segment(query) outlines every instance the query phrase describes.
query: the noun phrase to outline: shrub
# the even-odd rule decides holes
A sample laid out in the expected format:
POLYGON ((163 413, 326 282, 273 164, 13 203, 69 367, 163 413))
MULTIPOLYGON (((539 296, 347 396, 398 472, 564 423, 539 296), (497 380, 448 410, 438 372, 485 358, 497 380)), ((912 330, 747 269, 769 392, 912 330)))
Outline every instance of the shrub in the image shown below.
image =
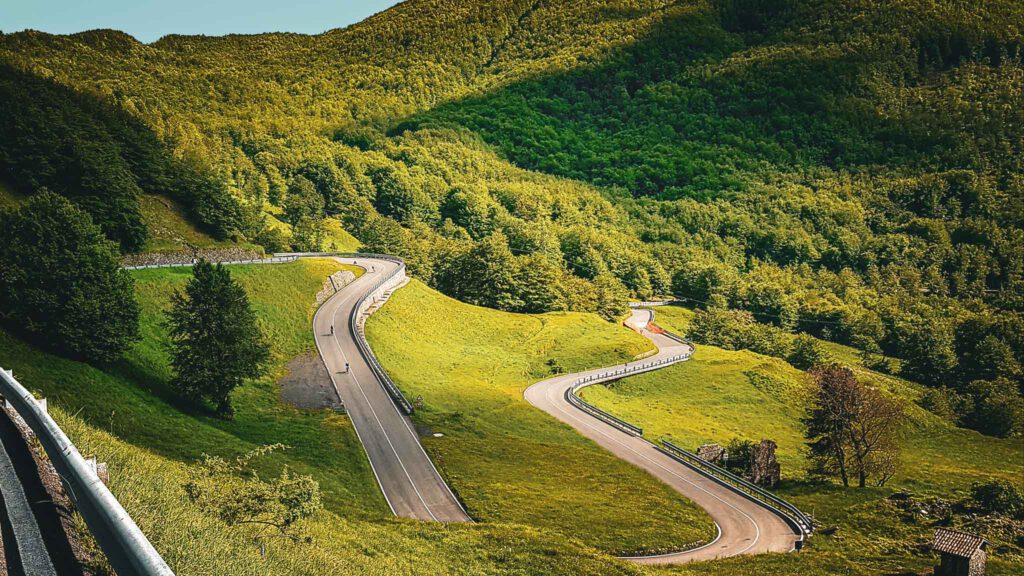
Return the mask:
POLYGON ((777 327, 758 323, 750 312, 716 307, 710 307, 704 310, 697 310, 690 327, 690 337, 699 343, 717 346, 730 350, 748 349, 761 354, 778 357, 787 357, 790 347, 789 341, 790 336, 777 327))
POLYGON ((917 402, 922 407, 950 423, 956 423, 971 411, 973 404, 969 398, 948 387, 928 388, 917 402))
POLYGON ((276 444, 255 449, 231 461, 219 457, 204 455, 202 461, 189 469, 189 481, 183 486, 190 500, 202 509, 230 526, 251 524, 260 527, 255 540, 262 540, 264 531, 274 529, 279 535, 298 541, 300 536, 296 528, 297 523, 315 514, 323 508, 319 484, 312 477, 292 474, 286 466, 276 479, 265 480, 254 470, 254 460, 286 447, 276 444))
POLYGON ((1021 434, 1024 429, 1024 401, 1018 393, 1016 384, 1007 379, 999 378, 992 381, 977 380, 970 383, 967 388, 967 393, 973 400, 973 410, 965 419, 965 423, 972 428, 986 434, 1001 437, 1006 437, 1021 434))
POLYGON ((748 476, 751 470, 753 442, 749 440, 736 438, 729 442, 727 448, 728 454, 727 467, 743 476, 748 476))
POLYGON ((986 513, 1006 516, 1018 519, 1024 519, 1024 494, 1019 487, 1006 480, 996 480, 988 482, 972 484, 971 497, 979 509, 986 513))
POLYGON ((815 366, 828 363, 829 357, 822 344, 814 337, 804 334, 800 334, 794 339, 792 349, 786 359, 795 367, 803 370, 807 370, 815 366))

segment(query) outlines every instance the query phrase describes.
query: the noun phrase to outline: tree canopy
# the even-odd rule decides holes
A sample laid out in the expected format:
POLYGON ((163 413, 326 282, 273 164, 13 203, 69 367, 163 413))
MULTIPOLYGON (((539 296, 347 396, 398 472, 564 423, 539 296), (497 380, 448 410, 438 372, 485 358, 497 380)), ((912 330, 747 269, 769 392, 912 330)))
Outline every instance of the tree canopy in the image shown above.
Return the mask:
POLYGON ((323 218, 336 218, 368 248, 405 256, 411 273, 452 295, 512 311, 583 310, 614 318, 631 298, 676 295, 696 307, 743 311, 726 323, 753 335, 745 342, 734 329, 730 344, 785 356, 794 331, 859 347, 882 367, 882 355, 900 358, 902 375, 968 397, 983 390, 971 383, 1007 381, 1024 391, 1024 131, 1024 10, 1020 2, 805 0, 590 0, 575 2, 410 0, 355 26, 315 36, 276 34, 216 38, 171 36, 147 45, 109 29, 59 37, 28 31, 0 36, 6 108, 0 112, 0 177, 30 192, 44 184, 78 202, 127 251, 142 242, 133 199, 141 190, 179 197, 197 220, 224 234, 261 242, 267 248, 320 246, 323 218), (452 272, 455 261, 476 267, 483 277, 452 272), (490 253, 505 267, 479 261, 490 253))
POLYGON ((200 259, 193 267, 193 277, 182 291, 175 291, 171 299, 171 308, 166 312, 170 336, 171 364, 175 372, 173 385, 189 397, 211 400, 216 406, 217 415, 230 418, 233 413, 229 394, 247 378, 256 378, 263 374, 270 350, 244 289, 232 279, 229 271, 221 264, 214 265, 200 259))
POLYGON ((116 360, 138 337, 139 308, 134 296, 134 282, 126 272, 121 270, 117 245, 107 240, 102 231, 87 214, 63 197, 44 190, 16 209, 0 211, 0 318, 6 327, 62 354, 75 358, 105 362, 116 360))

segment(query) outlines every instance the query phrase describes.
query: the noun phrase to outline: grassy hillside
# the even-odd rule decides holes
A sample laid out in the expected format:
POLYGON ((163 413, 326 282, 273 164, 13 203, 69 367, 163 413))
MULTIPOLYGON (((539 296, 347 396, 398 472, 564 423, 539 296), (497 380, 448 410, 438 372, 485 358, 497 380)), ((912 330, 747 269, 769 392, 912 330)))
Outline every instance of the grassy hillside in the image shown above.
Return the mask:
POLYGON ((142 308, 141 330, 143 338, 122 361, 108 367, 94 367, 40 352, 5 333, 0 333, 0 364, 13 368, 22 382, 88 422, 140 448, 173 460, 192 461, 204 453, 227 455, 244 452, 260 445, 283 442, 294 448, 270 461, 278 466, 285 462, 301 473, 314 474, 323 486, 327 508, 375 518, 389 513, 374 484, 369 466, 347 419, 330 413, 305 413, 280 403, 275 381, 290 358, 315 350, 309 333, 314 295, 327 275, 341 266, 330 260, 304 260, 292 264, 257 267, 231 267, 232 275, 247 289, 274 348, 271 376, 238 389, 232 396, 239 410, 236 420, 228 422, 215 418, 209 409, 180 400, 169 387, 170 377, 163 312, 168 307, 171 292, 183 286, 192 272, 187 268, 133 272, 137 282, 137 296, 142 308))
MULTIPOLYGON (((1024 68, 1024 4, 1011 0, 583 0, 578 2, 410 0, 357 25, 315 36, 292 34, 165 38, 148 45, 111 29, 61 36, 30 32, 0 35, 0 121, 0 179, 28 192, 44 185, 77 201, 127 250, 242 241, 276 247, 324 219, 325 248, 362 248, 406 256, 411 274, 429 287, 501 309, 557 314, 515 317, 461 306, 414 283, 370 323, 371 336, 405 390, 425 400, 419 423, 446 435, 426 442, 473 513, 487 521, 524 523, 571 535, 606 551, 658 549, 703 533, 703 520, 684 502, 524 405, 520 389, 546 373, 627 358, 643 346, 615 327, 564 311, 617 313, 629 297, 668 295, 750 311, 758 321, 896 357, 906 378, 982 402, 987 386, 1004 394, 1012 425, 989 433, 1024 434, 1024 68), (642 517, 667 503, 665 526, 642 517), (602 505, 573 514, 580 496, 602 505), (602 462, 599 474, 574 463, 602 462)), ((146 338, 124 362, 100 370, 38 354, 0 333, 0 353, 37 386, 102 428, 167 462, 193 459, 202 451, 238 451, 280 436, 297 447, 274 460, 318 476, 334 513, 389 523, 344 419, 281 408, 270 379, 238 391, 239 421, 224 424, 170 396, 157 312, 184 272, 139 274, 146 338)), ((779 361, 707 348, 704 359, 641 379, 644 393, 598 396, 686 443, 769 431, 781 441, 785 470, 802 470, 797 433, 799 374, 779 361), (670 375, 693 370, 702 387, 683 397, 670 375)), ((904 556, 919 567, 913 531, 877 521, 879 500, 812 487, 802 497, 854 534, 844 543, 821 540, 815 571, 897 571, 904 556), (854 557, 859 546, 871 560, 861 566, 854 557)), ((914 408, 906 470, 922 469, 921 479, 897 481, 925 492, 959 490, 1013 455, 1009 444, 954 429, 914 408)), ((301 267, 241 273, 274 335, 277 366, 309 348, 305 302, 324 272, 301 267)), ((539 573, 544 549, 530 531, 523 552, 470 552, 466 564, 486 572, 506 563, 539 573)), ((861 372, 907 400, 922 393, 917 384, 861 372)), ((750 570, 791 571, 794 559, 759 558, 750 570)), ((578 549, 552 550, 551 571, 573 567, 578 549)), ((445 529, 478 545, 489 526, 445 529)), ((455 565, 447 551, 410 544, 408 551, 440 553, 438 573, 455 565)), ((579 571, 621 570, 620 564, 580 560, 579 571)), ((961 407, 960 420, 981 429, 976 413, 961 407)), ((286 573, 306 560, 293 558, 269 571, 286 573)), ((363 554, 405 559, 370 544, 363 554)), ((0 206, 16 197, 0 188, 0 206)), ((492 528, 513 541, 514 529, 492 528)), ((734 571, 747 560, 721 563, 734 571)))
MULTIPOLYGON (((89 423, 65 409, 52 408, 56 418, 83 452, 109 463, 112 490, 178 575, 187 576, 222 574, 236 576, 262 576, 268 574, 320 575, 413 574, 420 576, 531 574, 643 575, 649 572, 601 554, 574 541, 563 542, 556 534, 521 525, 438 525, 388 519, 362 520, 346 506, 337 512, 323 512, 303 526, 303 535, 313 538, 309 544, 282 539, 271 539, 263 555, 253 540, 256 530, 244 527, 230 528, 190 504, 181 485, 187 480, 185 463, 155 454, 110 434, 103 426, 89 423)), ((377 489, 371 477, 366 485, 377 489)), ((360 504, 353 499, 348 504, 356 508, 360 504)))
POLYGON ((188 280, 189 269, 133 271, 142 308, 142 339, 121 363, 97 368, 44 353, 0 332, 0 366, 11 368, 24 384, 48 399, 56 418, 83 453, 110 463, 112 490, 178 574, 425 574, 646 574, 645 570, 597 552, 591 545, 615 546, 619 542, 601 534, 601 524, 611 535, 632 525, 640 535, 622 540, 636 547, 670 545, 706 536, 710 529, 706 517, 644 475, 625 466, 523 403, 520 387, 544 374, 548 357, 571 369, 630 357, 646 346, 630 332, 585 315, 516 316, 458 304, 416 283, 399 292, 371 328, 392 323, 411 327, 406 339, 382 341, 387 364, 401 374, 409 356, 419 357, 428 368, 447 371, 452 357, 429 328, 443 325, 447 343, 460 346, 469 360, 456 366, 458 378, 437 389, 423 389, 425 423, 447 436, 427 441, 439 464, 484 522, 449 526, 393 519, 387 508, 348 419, 328 411, 300 411, 280 402, 276 382, 289 359, 314 350, 310 329, 314 296, 324 278, 341 265, 329 260, 304 260, 287 265, 231 267, 232 274, 245 288, 273 344, 272 376, 239 388, 233 395, 237 418, 229 423, 212 417, 210 408, 181 401, 170 391, 162 314, 172 290, 188 280), (327 509, 305 525, 311 545, 271 539, 263 559, 250 529, 228 527, 190 504, 183 489, 187 467, 203 453, 231 456, 276 441, 292 446, 263 463, 260 469, 273 474, 283 465, 319 480, 327 509), (675 526, 645 523, 617 499, 641 510, 664 512, 675 526), (508 366, 495 370, 492 360, 502 349, 523 346, 508 366), (567 452, 591 463, 591 468, 562 468, 567 452), (580 520, 575 507, 583 502, 605 507, 580 520), (498 328, 493 340, 465 329, 488 324, 498 328), (539 465, 554 481, 522 473, 539 465), (552 491, 534 503, 526 492, 540 488, 552 491), (492 384, 471 394, 465 384, 478 381, 492 384), (462 419, 451 403, 470 405, 462 419))
POLYGON ((144 252, 157 252, 187 250, 191 247, 201 248, 232 247, 236 243, 225 240, 218 240, 201 230, 189 220, 184 211, 174 201, 155 195, 144 195, 139 198, 139 207, 143 220, 149 231, 144 248, 144 252))
POLYGON ((633 332, 590 315, 567 313, 536 315, 516 315, 463 304, 426 288, 415 280, 392 297, 387 306, 368 320, 367 337, 386 368, 410 400, 422 396, 424 405, 414 415, 423 432, 444 434, 442 438, 426 437, 423 443, 472 516, 488 522, 512 522, 551 529, 609 552, 657 552, 712 538, 715 532, 708 516, 653 478, 610 455, 563 424, 529 405, 521 395, 527 386, 554 373, 620 363, 648 350, 650 344, 633 332))
MULTIPOLYGON (((857 367, 858 376, 903 400, 908 414, 900 472, 885 488, 845 489, 832 485, 805 482, 806 463, 800 420, 804 404, 805 374, 781 360, 743 351, 730 351, 710 346, 699 346, 691 361, 656 372, 625 379, 608 388, 592 387, 583 392, 587 400, 644 428, 645 435, 655 441, 664 437, 690 450, 706 442, 728 443, 732 439, 760 440, 766 438, 776 441, 784 480, 777 491, 814 516, 824 527, 839 526, 836 536, 814 535, 807 550, 786 560, 756 560, 717 567, 741 574, 819 573, 836 570, 854 574, 889 573, 907 569, 920 570, 932 560, 917 547, 931 537, 935 519, 924 518, 909 523, 902 520, 903 513, 884 500, 892 492, 906 490, 918 496, 933 496, 947 499, 964 498, 972 483, 1000 477, 1018 483, 1024 471, 1024 446, 1020 439, 999 440, 951 426, 912 403, 922 388, 906 382, 857 367)), ((1024 550, 996 530, 988 537, 1009 547, 997 553, 990 564, 990 574, 1011 574, 1024 565, 1024 550)), ((658 308, 657 322, 667 328, 684 333, 691 312, 681 307, 658 308)))

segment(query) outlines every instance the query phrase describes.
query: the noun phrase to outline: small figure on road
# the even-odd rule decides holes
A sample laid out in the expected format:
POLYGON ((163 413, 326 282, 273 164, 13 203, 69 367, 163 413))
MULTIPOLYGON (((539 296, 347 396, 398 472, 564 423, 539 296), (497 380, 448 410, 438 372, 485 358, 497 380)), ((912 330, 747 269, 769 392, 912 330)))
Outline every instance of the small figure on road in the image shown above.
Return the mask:
POLYGON ((345 364, 345 373, 348 373, 350 369, 349 363, 347 361, 345 364))
POLYGON ((371 268, 371 272, 375 272, 375 266, 372 265, 371 268))
POLYGON ((334 333, 334 328, 333 323, 330 327, 330 333, 333 337, 334 333))

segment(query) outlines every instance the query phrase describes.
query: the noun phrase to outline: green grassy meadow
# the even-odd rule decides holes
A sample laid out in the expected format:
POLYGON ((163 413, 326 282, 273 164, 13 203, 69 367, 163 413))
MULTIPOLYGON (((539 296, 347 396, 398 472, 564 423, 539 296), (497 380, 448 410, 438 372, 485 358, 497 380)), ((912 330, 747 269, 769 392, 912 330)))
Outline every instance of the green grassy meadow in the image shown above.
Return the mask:
POLYGON ((332 260, 304 260, 294 263, 269 266, 231 266, 232 275, 246 288, 272 345, 273 356, 270 376, 237 389, 232 396, 238 415, 229 423, 213 417, 209 408, 181 400, 169 389, 170 374, 162 316, 173 290, 182 287, 192 273, 188 268, 135 271, 136 291, 142 310, 140 326, 142 338, 122 361, 110 366, 95 367, 44 353, 0 331, 0 364, 12 368, 24 384, 87 422, 152 453, 177 461, 193 461, 203 453, 233 455, 261 445, 282 442, 293 448, 268 460, 275 465, 286 463, 298 472, 314 475, 324 487, 325 503, 331 510, 343 507, 350 513, 376 518, 389 512, 376 487, 370 469, 349 421, 341 415, 299 411, 279 401, 276 382, 289 358, 315 350, 309 330, 315 295, 324 277, 341 266, 332 260))
MULTIPOLYGON (((383 575, 404 574, 423 576, 525 574, 648 575, 647 571, 623 561, 616 560, 571 540, 563 542, 561 535, 521 525, 444 525, 387 518, 367 520, 345 508, 323 512, 303 524, 303 535, 311 537, 311 543, 296 543, 282 538, 272 539, 265 548, 265 558, 253 540, 256 531, 246 527, 229 527, 199 510, 187 500, 182 485, 186 480, 186 464, 156 454, 125 441, 60 408, 53 409, 56 417, 84 454, 95 454, 110 465, 110 488, 179 576, 351 575, 383 575)), ((376 487, 371 477, 365 485, 376 487)))
POLYGON ((444 434, 441 438, 426 437, 423 444, 473 517, 488 522, 513 522, 553 529, 609 552, 657 552, 713 537, 713 524, 703 512, 649 475, 624 463, 548 415, 528 404, 522 396, 526 387, 558 370, 569 372, 618 363, 650 350, 650 343, 633 332, 589 314, 551 313, 540 315, 514 314, 471 306, 438 294, 414 280, 368 321, 367 335, 378 357, 409 399, 423 397, 423 407, 416 412, 415 421, 426 431, 444 434))
MULTIPOLYGON (((230 423, 213 418, 209 408, 182 401, 170 392, 162 314, 171 292, 189 279, 189 269, 133 271, 142 308, 142 338, 122 362, 100 368, 56 357, 0 331, 0 363, 50 402, 56 418, 83 452, 110 463, 112 489, 178 574, 721 574, 874 574, 924 569, 932 560, 919 549, 932 533, 930 522, 906 524, 883 498, 897 488, 923 495, 961 495, 971 481, 998 475, 1012 478, 1022 472, 1015 444, 948 426, 912 406, 903 473, 888 488, 859 490, 803 482, 796 393, 803 375, 781 360, 701 346, 690 363, 619 382, 613 389, 588 388, 587 399, 645 426, 652 438, 665 436, 691 447, 705 440, 768 436, 778 441, 785 480, 780 492, 830 526, 840 527, 835 536, 815 536, 805 553, 725 560, 683 567, 649 568, 614 559, 607 552, 656 551, 708 537, 712 525, 701 511, 644 473, 625 464, 524 401, 522 390, 552 373, 615 363, 650 351, 648 343, 630 331, 587 314, 520 315, 469 306, 440 295, 414 280, 369 321, 368 334, 381 360, 411 398, 424 397, 416 419, 423 432, 444 434, 424 439, 425 446, 478 523, 467 525, 442 525, 391 518, 348 419, 330 411, 299 411, 279 401, 276 381, 288 360, 314 349, 309 329, 314 296, 325 276, 341 266, 332 260, 304 260, 287 265, 231 267, 232 273, 245 287, 273 345, 272 375, 238 389, 233 397, 238 416, 230 423), (262 464, 269 474, 286 465, 321 482, 326 509, 304 525, 311 545, 271 539, 262 557, 249 528, 230 528, 191 505, 182 489, 188 465, 203 453, 234 455, 276 441, 292 446, 262 464)), ((1001 551, 990 562, 990 574, 1009 574, 1020 568, 1019 548, 997 541, 1001 551)), ((689 311, 672 308, 658 311, 660 324, 684 333, 689 311)), ((918 387, 895 378, 873 375, 896 394, 910 399, 918 387)))
MULTIPOLYGON (((949 425, 911 402, 922 391, 918 385, 862 368, 854 350, 836 345, 829 347, 834 359, 852 364, 859 377, 905 401, 907 416, 901 472, 883 488, 857 489, 806 481, 802 431, 799 422, 804 406, 805 374, 784 361, 746 351, 730 351, 700 344, 689 362, 619 381, 610 387, 591 387, 582 392, 587 400, 644 428, 646 436, 655 441, 665 438, 691 450, 705 442, 725 444, 735 438, 757 441, 765 437, 776 441, 784 479, 777 492, 811 514, 825 527, 839 527, 835 536, 813 536, 807 550, 783 559, 767 557, 702 565, 685 569, 697 573, 769 574, 816 573, 876 574, 922 570, 934 560, 920 549, 930 538, 935 526, 925 518, 909 524, 899 518, 903 514, 884 499, 894 491, 908 491, 920 497, 933 496, 951 500, 965 496, 972 483, 998 477, 1020 482, 1024 474, 1024 447, 1019 439, 998 439, 949 425)), ((1024 567, 1024 550, 1017 544, 989 537, 1007 548, 990 559, 990 574, 1011 574, 1024 567)), ((691 312, 681 307, 657 308, 657 323, 684 335, 691 312)))

